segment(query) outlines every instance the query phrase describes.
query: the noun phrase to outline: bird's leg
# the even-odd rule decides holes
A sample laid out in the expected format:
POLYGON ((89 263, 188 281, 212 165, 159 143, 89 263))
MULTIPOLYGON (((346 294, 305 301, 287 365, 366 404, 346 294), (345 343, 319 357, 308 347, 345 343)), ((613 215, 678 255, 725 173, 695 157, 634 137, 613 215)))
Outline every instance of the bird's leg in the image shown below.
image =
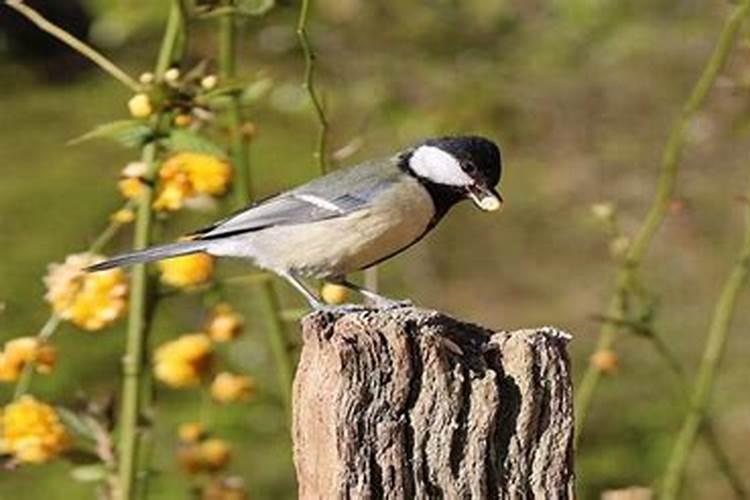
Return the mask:
POLYGON ((414 304, 411 301, 407 300, 402 301, 389 298, 362 287, 343 278, 335 280, 335 283, 355 291, 363 296, 374 305, 381 308, 391 308, 408 307, 414 304))
POLYGON ((311 308, 317 311, 348 312, 358 312, 366 308, 356 304, 345 304, 334 306, 325 303, 306 287, 302 281, 292 273, 285 271, 277 271, 277 274, 288 281, 292 286, 304 296, 311 308))
POLYGON ((290 273, 285 271, 276 271, 278 275, 288 281, 296 290, 302 294, 312 308, 316 310, 324 309, 328 306, 323 302, 302 283, 297 277, 290 273))

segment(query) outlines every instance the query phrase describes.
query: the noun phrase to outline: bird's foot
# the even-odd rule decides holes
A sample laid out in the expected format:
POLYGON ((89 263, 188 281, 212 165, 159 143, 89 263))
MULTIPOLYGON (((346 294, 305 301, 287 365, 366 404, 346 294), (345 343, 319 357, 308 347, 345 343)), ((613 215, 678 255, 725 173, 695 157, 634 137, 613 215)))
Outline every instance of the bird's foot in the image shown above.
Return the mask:
POLYGON ((317 312, 323 312, 340 314, 344 314, 367 311, 373 308, 360 304, 350 304, 352 303, 334 305, 323 303, 312 304, 313 309, 317 312))
POLYGON ((411 307, 415 304, 410 300, 398 300, 392 299, 379 295, 366 295, 367 303, 378 309, 385 310, 390 310, 409 307, 411 307))

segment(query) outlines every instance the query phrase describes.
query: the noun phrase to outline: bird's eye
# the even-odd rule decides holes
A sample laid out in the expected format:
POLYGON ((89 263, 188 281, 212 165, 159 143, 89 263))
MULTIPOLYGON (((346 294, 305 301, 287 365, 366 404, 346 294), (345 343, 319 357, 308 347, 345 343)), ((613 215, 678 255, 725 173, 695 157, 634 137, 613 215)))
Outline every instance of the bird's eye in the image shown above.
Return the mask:
POLYGON ((466 163, 463 165, 463 169, 467 174, 472 175, 476 173, 477 171, 477 167, 472 163, 466 163))

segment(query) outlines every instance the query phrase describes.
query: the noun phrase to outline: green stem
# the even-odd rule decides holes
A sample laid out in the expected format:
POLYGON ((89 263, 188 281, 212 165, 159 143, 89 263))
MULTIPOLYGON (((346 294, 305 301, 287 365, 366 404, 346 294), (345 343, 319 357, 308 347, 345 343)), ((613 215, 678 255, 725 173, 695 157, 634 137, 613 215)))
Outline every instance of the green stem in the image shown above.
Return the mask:
POLYGON ((292 388, 293 368, 290 358, 283 319, 280 313, 280 305, 272 282, 266 281, 261 285, 261 298, 262 308, 267 322, 266 326, 268 330, 272 353, 277 370, 277 374, 281 388, 287 416, 291 418, 292 398, 292 388))
MULTIPOLYGON (((750 6, 750 0, 744 0, 730 12, 719 35, 718 41, 701 74, 672 129, 661 159, 660 175, 652 204, 629 249, 617 277, 617 291, 610 301, 608 308, 608 317, 621 318, 625 313, 625 303, 618 297, 636 278, 643 259, 666 215, 673 192, 678 171, 681 154, 685 144, 687 131, 693 117, 702 107, 707 99, 719 73, 723 67, 735 42, 738 32, 750 6)), ((594 366, 588 365, 580 385, 576 399, 576 441, 580 437, 594 393, 602 375, 594 366)), ((605 350, 612 348, 618 328, 610 324, 603 324, 595 350, 605 350)))
POLYGON ((314 108, 319 124, 318 142, 314 157, 317 160, 321 173, 326 173, 326 148, 328 129, 328 122, 317 90, 315 84, 315 65, 316 55, 307 34, 307 24, 311 0, 302 0, 297 27, 297 34, 305 59, 305 72, 304 76, 303 87, 308 93, 311 102, 314 108))
MULTIPOLYGON (((120 423, 118 474, 120 490, 119 498, 126 500, 133 499, 139 452, 138 447, 142 432, 139 425, 143 402, 145 347, 149 327, 148 280, 145 264, 133 265, 130 286, 130 304, 125 353, 122 361, 123 369, 123 378, 120 423)), ((180 20, 180 6, 176 0, 171 5, 163 39, 155 69, 156 79, 161 79, 171 63, 179 36, 180 20)), ((153 188, 145 184, 144 192, 140 198, 136 218, 133 248, 137 250, 149 246, 151 237, 153 188)), ((155 177, 157 166, 157 143, 151 142, 144 146, 142 153, 142 160, 147 166, 146 179, 151 180, 155 177)), ((161 126, 161 116, 154 116, 151 123, 156 130, 161 126)))
MULTIPOLYGON (((736 498, 741 499, 747 498, 747 490, 741 477, 736 471, 730 459, 719 440, 710 416, 706 414, 703 419, 703 424, 701 428, 701 434, 705 441, 719 468, 726 478, 736 498)), ((684 369, 677 358, 660 336, 655 333, 647 337, 653 344, 657 352, 669 367, 677 379, 680 398, 686 403, 686 408, 689 408, 688 381, 684 369)))
MULTIPOLYGON (((747 218, 743 246, 738 260, 725 282, 715 306, 701 363, 691 396, 689 408, 677 437, 665 474, 660 497, 665 500, 678 498, 688 460, 698 434, 705 422, 710 398, 725 348, 728 335, 735 312, 737 300, 750 275, 750 208, 746 208, 747 218)), ((744 8, 745 14, 750 6, 750 1, 745 1, 737 9, 744 8)))
MULTIPOLYGON (((265 279, 260 286, 260 297, 267 322, 267 328, 271 350, 274 358, 278 381, 283 395, 287 414, 291 414, 291 388, 293 368, 287 349, 286 333, 280 311, 278 298, 272 284, 265 279)), ((242 209, 254 196, 249 159, 248 142, 243 138, 241 129, 243 120, 239 95, 235 93, 231 97, 228 112, 231 141, 230 149, 235 171, 234 190, 237 207, 242 209)), ((229 13, 220 19, 219 65, 223 79, 229 81, 235 77, 236 65, 236 33, 233 13, 229 13)))
POLYGON ((137 82, 115 64, 93 48, 83 42, 45 18, 37 11, 28 5, 24 4, 22 0, 5 0, 7 6, 15 10, 27 18, 39 28, 70 47, 74 50, 90 60, 113 77, 135 92, 139 92, 141 88, 137 82))
MULTIPOLYGON (((248 143, 243 136, 242 129, 243 119, 239 93, 233 92, 229 97, 228 113, 232 161, 234 166, 234 175, 233 188, 237 206, 242 207, 248 204, 251 199, 252 187, 250 183, 250 168, 248 143)), ((223 80, 230 83, 236 76, 236 27, 233 13, 220 17, 219 46, 219 66, 223 80)))

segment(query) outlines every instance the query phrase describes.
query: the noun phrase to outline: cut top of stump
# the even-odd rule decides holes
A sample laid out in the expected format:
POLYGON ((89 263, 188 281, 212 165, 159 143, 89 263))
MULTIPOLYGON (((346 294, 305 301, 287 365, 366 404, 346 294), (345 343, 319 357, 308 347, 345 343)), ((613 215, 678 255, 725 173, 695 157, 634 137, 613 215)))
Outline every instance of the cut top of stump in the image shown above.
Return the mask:
POLYGON ((408 307, 387 310, 371 309, 346 313, 316 312, 303 319, 303 347, 294 386, 294 447, 300 498, 571 498, 573 486, 573 416, 569 361, 565 348, 571 336, 551 327, 496 332, 434 311, 408 307))

